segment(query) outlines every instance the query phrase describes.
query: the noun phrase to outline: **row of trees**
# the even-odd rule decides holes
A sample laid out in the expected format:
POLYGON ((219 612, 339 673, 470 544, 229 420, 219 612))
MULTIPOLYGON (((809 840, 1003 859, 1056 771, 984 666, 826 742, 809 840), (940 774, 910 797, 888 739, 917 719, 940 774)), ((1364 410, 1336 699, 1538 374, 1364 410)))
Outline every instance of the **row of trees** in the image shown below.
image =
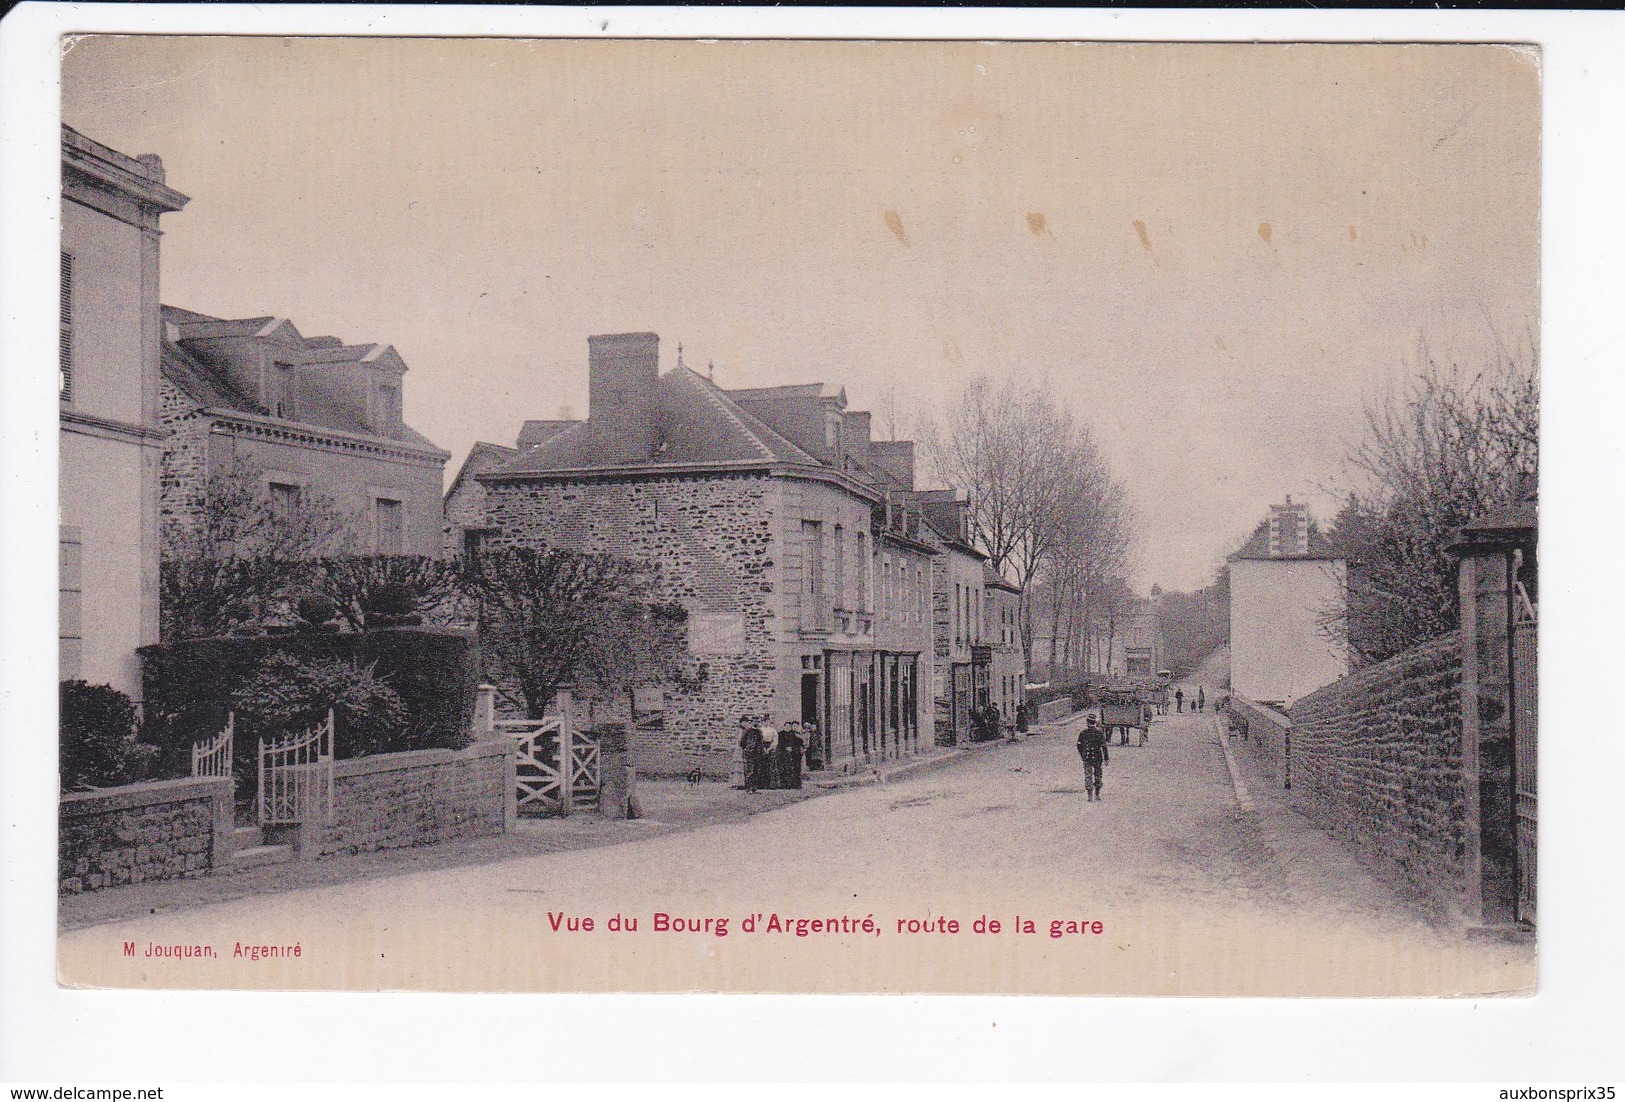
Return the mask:
POLYGON ((195 523, 171 529, 161 566, 161 615, 164 640, 210 637, 246 631, 314 630, 362 632, 382 627, 418 624, 474 626, 491 676, 516 680, 532 713, 539 716, 560 687, 571 684, 588 697, 614 701, 641 684, 665 680, 677 672, 686 652, 686 611, 661 599, 659 566, 555 547, 490 549, 470 559, 358 553, 347 542, 355 527, 324 498, 307 494, 295 502, 274 501, 253 469, 240 465, 210 478, 195 523))
POLYGON ((1229 642, 1230 608, 1229 567, 1219 568, 1212 583, 1193 592, 1165 591, 1154 585, 1151 594, 1157 605, 1163 640, 1164 664, 1177 677, 1189 676, 1216 650, 1229 642))
POLYGON ((922 434, 929 457, 942 481, 970 491, 970 540, 989 557, 989 565, 1022 587, 1021 643, 1030 669, 1036 632, 1041 625, 1049 634, 1047 659, 1051 671, 1098 665, 1095 641, 1113 636, 1133 607, 1128 582, 1134 516, 1121 483, 1115 477, 1089 426, 1055 402, 1049 388, 1015 376, 996 383, 984 375, 971 379, 943 421, 926 425, 922 434))
POLYGON ((1425 345, 1419 347, 1417 372, 1406 381, 1367 402, 1362 435, 1347 457, 1350 486, 1341 493, 1341 504, 1328 536, 1350 562, 1346 601, 1322 612, 1321 629, 1345 648, 1357 664, 1380 661, 1459 627, 1456 563, 1445 551, 1460 526, 1489 512, 1515 504, 1523 481, 1538 470, 1539 436, 1538 344, 1531 336, 1518 348, 1503 348, 1487 367, 1476 370, 1435 357, 1425 345))

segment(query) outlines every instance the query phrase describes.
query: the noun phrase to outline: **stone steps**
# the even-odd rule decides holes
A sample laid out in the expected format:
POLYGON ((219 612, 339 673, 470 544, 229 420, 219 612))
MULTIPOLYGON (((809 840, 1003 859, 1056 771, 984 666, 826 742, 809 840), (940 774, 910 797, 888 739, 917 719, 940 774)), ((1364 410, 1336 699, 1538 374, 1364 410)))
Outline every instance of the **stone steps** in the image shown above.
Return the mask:
POLYGON ((265 844, 262 828, 258 826, 238 826, 232 832, 232 868, 239 870, 287 862, 293 858, 292 846, 287 844, 265 844))
POLYGON ((288 862, 292 857, 292 846, 285 844, 252 846, 234 851, 232 857, 233 868, 239 870, 288 862))

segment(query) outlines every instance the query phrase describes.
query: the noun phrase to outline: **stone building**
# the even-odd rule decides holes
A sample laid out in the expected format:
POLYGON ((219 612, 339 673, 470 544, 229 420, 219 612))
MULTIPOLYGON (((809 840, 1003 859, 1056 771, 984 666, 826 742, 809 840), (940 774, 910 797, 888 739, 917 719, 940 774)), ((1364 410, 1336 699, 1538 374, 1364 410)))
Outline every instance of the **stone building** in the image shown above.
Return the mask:
POLYGON ((986 609, 983 619, 983 644, 988 650, 988 667, 989 701, 997 709, 1005 726, 1015 724, 1017 710, 1025 700, 1026 666, 1020 631, 1020 613, 1021 589, 990 567, 984 567, 984 590, 986 609))
POLYGON ((405 364, 392 346, 373 343, 350 345, 332 336, 304 337, 287 318, 264 317, 228 320, 165 305, 163 312, 161 401, 164 438, 161 504, 167 540, 197 525, 209 478, 235 469, 252 470, 276 502, 292 506, 307 495, 323 495, 348 519, 347 548, 358 553, 441 555, 445 545, 442 493, 444 466, 450 456, 412 429, 403 419, 405 364))
POLYGON ((950 746, 969 740, 972 734, 971 709, 985 706, 991 692, 991 648, 984 644, 986 557, 970 543, 968 498, 956 490, 931 490, 918 495, 929 530, 941 550, 933 577, 934 645, 938 677, 933 687, 935 739, 938 745, 950 746))
POLYGON ((443 509, 445 521, 445 554, 449 557, 476 554, 486 534, 486 487, 474 476, 500 468, 518 455, 518 448, 480 441, 474 444, 445 495, 443 509))
POLYGON ((160 374, 159 221, 162 214, 181 210, 189 198, 166 186, 164 168, 157 156, 129 157, 64 126, 61 130, 62 186, 60 318, 60 386, 59 677, 108 684, 140 700, 139 646, 157 642, 159 618, 159 471, 164 436, 160 422, 160 374))
POLYGON ((1284 505, 1273 505, 1245 544, 1229 557, 1231 616, 1231 683, 1236 692, 1260 702, 1284 705, 1349 673, 1347 655, 1319 629, 1320 617, 1346 600, 1346 562, 1319 532, 1303 503, 1294 504, 1289 497, 1284 505))
POLYGON ((661 376, 656 334, 633 333, 589 337, 589 411, 583 422, 531 422, 512 461, 473 477, 485 488, 484 541, 493 546, 559 545, 659 563, 666 597, 687 607, 691 670, 681 683, 663 689, 661 728, 635 731, 631 747, 640 770, 657 775, 700 770, 726 777, 741 715, 817 722, 833 769, 902 757, 929 746, 934 657, 930 570, 937 553, 913 496, 913 445, 871 441, 869 413, 848 410, 844 392, 817 385, 725 390, 682 364, 661 376))

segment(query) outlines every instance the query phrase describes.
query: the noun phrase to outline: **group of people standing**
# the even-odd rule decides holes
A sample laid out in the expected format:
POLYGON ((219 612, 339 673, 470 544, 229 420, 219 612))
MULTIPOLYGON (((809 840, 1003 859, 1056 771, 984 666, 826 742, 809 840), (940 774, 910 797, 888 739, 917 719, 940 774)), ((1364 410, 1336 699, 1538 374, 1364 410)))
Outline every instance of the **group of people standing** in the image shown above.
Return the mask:
MULTIPOLYGON (((1197 713, 1205 711, 1206 700, 1204 687, 1198 686, 1195 695, 1191 698, 1192 712, 1197 713)), ((1186 696, 1183 688, 1177 688, 1174 694, 1178 711, 1181 715, 1185 711, 1184 707, 1186 696)))
POLYGON ((791 722, 777 728, 766 723, 767 717, 742 716, 735 766, 735 785, 749 792, 767 789, 801 789, 803 760, 809 770, 822 768, 822 746, 816 724, 791 722))

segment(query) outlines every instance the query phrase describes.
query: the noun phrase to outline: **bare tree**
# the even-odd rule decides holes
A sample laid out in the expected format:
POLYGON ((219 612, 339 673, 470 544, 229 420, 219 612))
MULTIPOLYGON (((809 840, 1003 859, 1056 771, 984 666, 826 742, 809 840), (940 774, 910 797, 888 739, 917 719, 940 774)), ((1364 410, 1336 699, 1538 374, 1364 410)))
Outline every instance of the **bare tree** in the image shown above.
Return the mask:
POLYGON ((939 477, 970 493, 971 540, 989 557, 990 566, 1022 586, 1021 637, 1028 663, 1032 661, 1035 583, 1048 583, 1052 668, 1059 656, 1060 622, 1072 601, 1082 602, 1109 578, 1125 575, 1131 518, 1121 486, 1115 482, 1089 428, 1056 404, 1047 387, 1014 376, 997 385, 983 375, 968 383, 942 425, 929 424, 923 438, 939 477))
POLYGON ((291 500, 274 500, 258 468, 241 459, 207 479, 199 500, 188 514, 165 518, 160 576, 161 636, 166 639, 221 634, 236 625, 262 622, 310 575, 311 561, 342 546, 349 522, 326 496, 308 491, 291 500))
POLYGON ((1330 535, 1350 563, 1345 601, 1321 612, 1321 627, 1359 662, 1379 661, 1459 626, 1455 565, 1445 550, 1459 527, 1478 516, 1515 502, 1521 477, 1538 468, 1538 347, 1532 338, 1520 349, 1502 352, 1485 370, 1473 371, 1436 359, 1424 345, 1419 349, 1420 370, 1400 388, 1391 389, 1366 404, 1363 436, 1346 461, 1356 487, 1346 492, 1330 535))
POLYGON ((530 715, 538 719, 561 687, 579 685, 611 698, 636 685, 666 680, 676 668, 684 652, 686 612, 679 606, 657 601, 658 568, 606 555, 587 554, 560 547, 493 549, 466 565, 465 583, 480 602, 480 637, 504 668, 518 679, 530 715))

